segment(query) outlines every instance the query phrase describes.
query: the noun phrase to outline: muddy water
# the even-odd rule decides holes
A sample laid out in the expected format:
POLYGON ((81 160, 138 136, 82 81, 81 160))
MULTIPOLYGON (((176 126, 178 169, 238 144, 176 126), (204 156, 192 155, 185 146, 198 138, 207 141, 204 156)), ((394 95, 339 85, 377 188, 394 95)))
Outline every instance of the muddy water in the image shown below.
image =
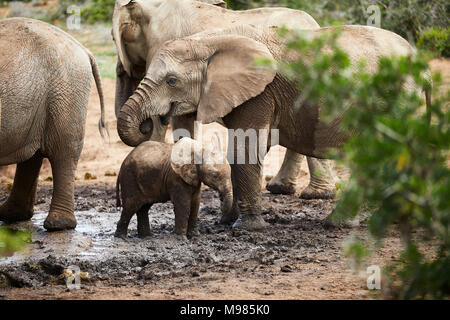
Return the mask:
MULTIPOLYGON (((31 230, 33 240, 27 251, 0 260, 0 271, 4 283, 9 286, 41 286, 54 283, 65 268, 74 265, 79 267, 82 272, 88 272, 90 280, 125 281, 140 283, 166 277, 182 276, 193 272, 209 270, 226 270, 237 269, 245 272, 249 263, 267 265, 317 261, 332 261, 339 258, 341 240, 347 233, 339 230, 328 231, 322 227, 322 221, 331 211, 334 202, 318 200, 304 201, 291 196, 276 196, 264 193, 264 205, 263 217, 270 225, 264 233, 235 232, 229 227, 218 223, 220 216, 218 195, 210 189, 203 190, 199 219, 199 236, 186 241, 179 239, 172 234, 174 224, 173 205, 169 203, 154 205, 149 211, 152 236, 146 239, 137 239, 136 218, 132 220, 129 230, 129 236, 126 240, 114 238, 115 226, 120 216, 120 212, 115 206, 113 187, 93 188, 89 186, 77 187, 75 194, 76 214, 78 222, 77 229, 70 231, 49 233, 44 230, 43 225, 51 199, 51 188, 46 186, 40 189, 35 214, 31 221, 10 225, 14 228, 31 230)), ((0 194, 0 202, 6 198, 6 194, 0 194)))

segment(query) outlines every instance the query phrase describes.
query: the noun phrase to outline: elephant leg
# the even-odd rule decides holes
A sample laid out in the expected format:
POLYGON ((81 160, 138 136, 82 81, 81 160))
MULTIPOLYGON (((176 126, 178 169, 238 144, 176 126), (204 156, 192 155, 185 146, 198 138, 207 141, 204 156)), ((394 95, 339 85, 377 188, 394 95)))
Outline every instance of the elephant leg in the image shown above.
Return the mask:
POLYGON ((32 158, 24 162, 17 164, 16 172, 12 189, 8 199, 6 201, 0 208, 0 220, 9 223, 31 219, 33 212, 33 208, 36 196, 37 185, 39 172, 42 164, 43 157, 37 152, 32 158))
POLYGON ((335 176, 333 170, 333 161, 331 160, 311 158, 312 157, 307 157, 307 161, 309 169, 310 175, 310 181, 307 187, 301 192, 300 198, 305 199, 330 199, 334 198, 336 191, 335 180, 335 176))
POLYGON ((224 215, 222 215, 220 222, 220 223, 225 224, 231 224, 233 223, 239 218, 240 214, 239 206, 237 202, 235 197, 233 197, 233 205, 232 209, 228 214, 224 215))
MULTIPOLYGON (((129 224, 132 217, 136 212, 131 206, 127 205, 127 203, 123 203, 123 207, 122 211, 121 216, 117 224, 116 230, 114 236, 117 237, 122 238, 126 238, 129 224)), ((139 229, 139 221, 138 223, 138 227, 139 229)), ((139 234, 139 230, 138 229, 138 234, 139 234)))
POLYGON ((150 236, 150 226, 149 221, 148 212, 151 206, 152 205, 143 205, 137 212, 137 217, 138 237, 140 238, 144 238, 150 236))
POLYGON ((77 161, 70 157, 57 156, 49 158, 51 164, 53 176, 53 194, 49 214, 44 223, 44 227, 49 231, 55 231, 75 228, 77 224, 74 212, 74 180, 77 161))
POLYGON ((192 197, 190 212, 188 223, 187 234, 190 237, 196 236, 199 234, 198 229, 198 215, 200 204, 200 188, 197 193, 196 191, 192 197))
POLYGON ((291 150, 287 149, 282 165, 279 171, 275 177, 270 180, 265 188, 273 194, 294 194, 296 190, 297 180, 298 175, 300 171, 300 167, 303 160, 304 156, 295 152, 291 150))
POLYGON ((175 224, 174 233, 184 239, 187 235, 192 203, 191 197, 192 195, 184 191, 180 191, 176 196, 176 200, 174 197, 172 200, 174 206, 175 220, 175 224))

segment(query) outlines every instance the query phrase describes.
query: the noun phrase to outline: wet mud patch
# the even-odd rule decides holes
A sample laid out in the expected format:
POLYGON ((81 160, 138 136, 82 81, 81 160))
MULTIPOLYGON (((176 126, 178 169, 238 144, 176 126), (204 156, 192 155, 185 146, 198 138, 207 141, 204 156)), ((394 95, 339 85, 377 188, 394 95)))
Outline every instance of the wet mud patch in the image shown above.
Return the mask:
MULTIPOLYGON (((220 224, 220 202, 217 193, 208 188, 203 189, 199 217, 199 235, 187 241, 181 240, 173 235, 174 219, 172 203, 156 204, 149 211, 152 235, 145 239, 137 238, 136 217, 131 221, 128 239, 114 238, 114 231, 121 212, 115 206, 115 188, 98 185, 77 185, 75 193, 75 205, 78 224, 76 230, 49 233, 44 230, 43 224, 49 208, 51 196, 51 185, 40 186, 35 208, 36 212, 31 221, 13 224, 12 228, 31 230, 33 240, 27 251, 0 260, 0 281, 4 287, 39 287, 64 283, 64 270, 74 265, 86 274, 84 285, 99 281, 114 284, 140 285, 186 277, 199 277, 207 273, 260 274, 265 277, 275 271, 288 274, 299 269, 301 265, 331 263, 340 259, 342 241, 348 234, 348 230, 343 229, 325 230, 321 222, 332 210, 334 203, 329 200, 301 200, 294 196, 263 194, 263 218, 270 226, 263 232, 236 232, 231 227, 220 224)), ((0 192, 0 201, 5 200, 6 194, 0 192)))

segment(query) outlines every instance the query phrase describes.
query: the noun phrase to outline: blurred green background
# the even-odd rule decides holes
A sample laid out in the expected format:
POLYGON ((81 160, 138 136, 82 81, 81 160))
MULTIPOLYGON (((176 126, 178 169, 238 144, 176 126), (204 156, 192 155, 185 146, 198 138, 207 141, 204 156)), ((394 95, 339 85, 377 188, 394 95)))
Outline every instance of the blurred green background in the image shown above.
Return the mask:
MULTIPOLYGON (((303 10, 312 15, 321 26, 348 24, 359 24, 366 25, 368 19, 367 8, 371 5, 376 5, 380 9, 381 19, 381 27, 395 32, 416 44, 421 49, 428 52, 430 57, 438 56, 449 57, 450 53, 449 25, 450 9, 450 1, 428 0, 363 0, 359 1, 347 0, 226 0, 228 8, 235 10, 242 10, 265 6, 280 6, 303 10)), ((116 55, 110 32, 111 28, 111 19, 115 0, 30 0, 20 1, 0 0, 0 18, 12 16, 21 16, 34 18, 53 23, 66 30, 65 20, 69 17, 68 8, 73 5, 79 6, 82 24, 82 30, 78 32, 72 32, 76 38, 91 50, 97 59, 101 70, 102 77, 109 78, 115 78, 115 71, 116 55)))

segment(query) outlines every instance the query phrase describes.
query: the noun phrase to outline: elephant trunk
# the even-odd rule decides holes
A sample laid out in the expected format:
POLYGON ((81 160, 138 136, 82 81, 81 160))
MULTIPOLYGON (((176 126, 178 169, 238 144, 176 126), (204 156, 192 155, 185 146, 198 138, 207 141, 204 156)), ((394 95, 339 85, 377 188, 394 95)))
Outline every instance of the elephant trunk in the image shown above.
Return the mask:
MULTIPOLYGON (((118 116, 117 125, 118 133, 122 141, 126 144, 134 147, 145 141, 150 140, 153 130, 153 122, 148 113, 149 96, 146 91, 141 84, 135 91, 133 95, 127 100, 121 109, 118 116)), ((142 81, 145 82, 146 78, 142 81)))

